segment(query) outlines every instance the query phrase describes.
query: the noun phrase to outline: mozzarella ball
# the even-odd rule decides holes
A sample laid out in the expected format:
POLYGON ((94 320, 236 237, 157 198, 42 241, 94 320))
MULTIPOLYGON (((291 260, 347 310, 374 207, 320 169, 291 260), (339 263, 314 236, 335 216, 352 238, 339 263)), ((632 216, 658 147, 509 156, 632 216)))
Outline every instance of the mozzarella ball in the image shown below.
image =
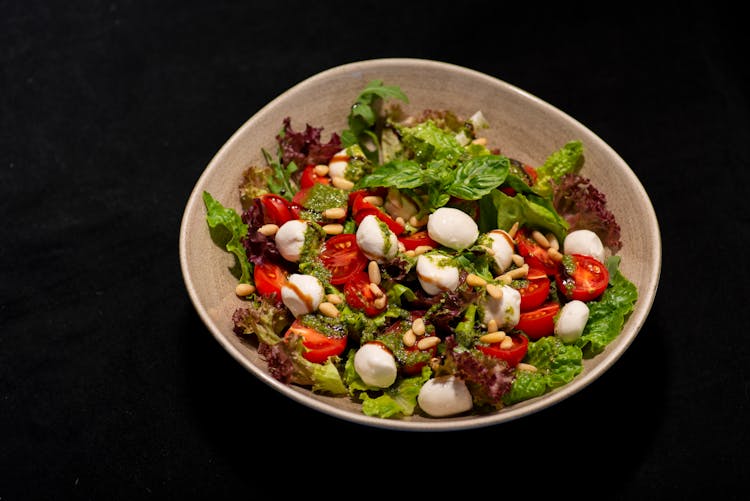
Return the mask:
POLYGON ((470 246, 475 242, 479 235, 478 227, 475 221, 467 214, 459 209, 447 207, 441 207, 431 214, 428 219, 427 228, 428 234, 433 240, 446 247, 456 250, 464 249, 470 246))
POLYGON ((283 303, 291 312, 296 317, 305 314, 315 312, 322 301, 324 296, 324 289, 322 283, 314 276, 303 274, 293 274, 288 277, 287 281, 281 288, 281 295, 283 303))
POLYGON ((441 376, 429 380, 422 386, 418 395, 417 401, 421 409, 426 413, 434 417, 443 417, 458 414, 472 409, 473 405, 473 401, 472 396, 463 380, 453 376, 441 376))
POLYGON ((359 248, 369 259, 377 261, 381 263, 389 261, 395 257, 398 251, 398 240, 396 235, 389 229, 387 225, 376 216, 371 214, 362 219, 356 233, 356 241, 359 248))
POLYGON ((329 175, 331 178, 338 177, 345 178, 345 173, 347 168, 349 164, 349 155, 347 149, 343 149, 334 155, 329 163, 329 175))
POLYGON ((598 260, 599 262, 604 263, 605 257, 604 247, 599 237, 592 231, 583 229, 581 230, 575 230, 569 233, 564 240, 563 247, 565 254, 579 254, 591 256, 598 260))
POLYGON ((459 281, 459 269, 449 263, 451 257, 435 252, 428 253, 419 255, 416 266, 416 270, 419 282, 426 293, 431 295, 435 295, 447 290, 454 290, 458 287, 459 281))
POLYGON ((293 262, 298 262, 305 240, 305 234, 308 227, 307 222, 300 220, 291 220, 281 225, 275 236, 275 240, 277 248, 284 259, 293 262))
POLYGON ((579 338, 583 332, 589 317, 589 308, 584 302, 577 300, 572 300, 564 305, 561 309, 558 315, 555 323, 554 332, 562 341, 567 343, 572 342, 579 338))
POLYGON ((509 268, 512 262, 512 257, 515 251, 513 240, 508 233, 502 230, 494 230, 486 234, 492 240, 491 248, 493 252, 493 258, 500 273, 502 273, 509 268))
POLYGON ((395 381, 398 373, 397 365, 394 357, 391 352, 380 343, 366 343, 359 348, 355 354, 354 361, 354 369, 366 385, 382 388, 390 387, 395 381))
POLYGON ((502 295, 499 300, 487 294, 482 306, 484 311, 483 320, 486 325, 491 319, 496 322, 499 328, 508 329, 515 327, 518 323, 520 318, 520 309, 521 297, 518 290, 505 284, 502 288, 502 295))

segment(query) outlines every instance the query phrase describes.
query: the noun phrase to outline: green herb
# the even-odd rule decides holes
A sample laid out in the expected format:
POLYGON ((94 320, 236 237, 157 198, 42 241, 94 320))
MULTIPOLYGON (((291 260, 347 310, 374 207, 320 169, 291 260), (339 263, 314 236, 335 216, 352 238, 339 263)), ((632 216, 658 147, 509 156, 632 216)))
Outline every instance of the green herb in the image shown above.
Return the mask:
POLYGON ((291 201, 293 196, 297 191, 297 187, 291 184, 291 175, 299 169, 294 162, 290 162, 285 168, 278 160, 274 160, 264 148, 262 152, 268 165, 273 169, 273 173, 268 179, 267 184, 270 191, 283 197, 291 201))

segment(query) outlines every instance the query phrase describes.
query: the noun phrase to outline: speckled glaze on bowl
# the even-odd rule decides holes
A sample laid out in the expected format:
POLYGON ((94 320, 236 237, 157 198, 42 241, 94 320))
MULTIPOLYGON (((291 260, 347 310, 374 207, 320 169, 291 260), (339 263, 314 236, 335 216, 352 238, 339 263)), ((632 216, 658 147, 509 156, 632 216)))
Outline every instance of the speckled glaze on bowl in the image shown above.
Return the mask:
POLYGON ((470 69, 437 61, 399 58, 367 60, 332 68, 309 78, 280 95, 243 124, 218 152, 198 180, 187 202, 180 229, 179 255, 186 288, 199 315, 215 339, 241 364, 262 381, 301 404, 335 417, 365 425, 398 430, 427 431, 446 431, 492 426, 542 410, 567 398, 589 385, 616 362, 637 336, 653 304, 661 269, 661 243, 659 227, 650 199, 638 179, 622 158, 600 138, 576 120, 553 106, 506 82, 470 69), (460 116, 469 116, 480 109, 491 125, 484 133, 490 145, 499 146, 504 154, 533 165, 540 165, 548 155, 570 140, 580 140, 584 143, 585 161, 583 173, 606 194, 610 209, 615 213, 622 230, 621 270, 638 288, 639 298, 620 335, 601 354, 584 362, 584 371, 569 384, 542 396, 481 416, 467 415, 445 418, 432 418, 420 415, 399 419, 382 419, 363 415, 359 405, 347 398, 317 395, 301 387, 284 385, 271 377, 254 347, 240 340, 232 331, 231 312, 243 303, 233 294, 236 280, 229 272, 235 257, 212 243, 206 223, 202 194, 205 189, 225 205, 240 209, 237 187, 243 170, 249 165, 263 163, 262 149, 275 152, 275 137, 285 117, 291 117, 293 128, 300 130, 306 123, 323 128, 324 141, 332 133, 345 129, 349 106, 367 83, 374 79, 382 79, 386 84, 399 86, 409 98, 405 111, 420 111, 427 108, 452 110, 460 116))

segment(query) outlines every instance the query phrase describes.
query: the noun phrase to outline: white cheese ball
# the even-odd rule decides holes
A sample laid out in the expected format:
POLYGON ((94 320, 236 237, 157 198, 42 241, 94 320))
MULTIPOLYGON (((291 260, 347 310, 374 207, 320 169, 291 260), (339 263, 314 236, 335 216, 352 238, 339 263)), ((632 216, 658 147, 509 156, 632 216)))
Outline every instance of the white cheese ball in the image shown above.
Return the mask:
POLYGON ((398 372, 397 364, 393 355, 389 350, 379 343, 366 343, 359 348, 355 354, 354 361, 354 369, 366 385, 382 388, 386 388, 390 386, 395 382, 398 372))
POLYGON ((428 234, 433 240, 446 247, 456 250, 464 249, 470 246, 475 242, 479 235, 478 227, 475 221, 467 214, 459 209, 447 207, 441 207, 431 214, 428 219, 427 228, 428 234))
POLYGON ((503 230, 493 230, 486 234, 492 240, 491 248, 493 252, 493 257, 500 274, 502 273, 512 265, 512 257, 515 251, 515 247, 511 236, 503 230))
POLYGON ((422 386, 418 395, 417 401, 421 409, 426 413, 434 417, 443 417, 458 414, 473 409, 473 399, 464 381, 454 376, 441 376, 429 380, 422 386))
POLYGON ((592 231, 584 229, 579 230, 575 230, 569 233, 564 240, 563 245, 564 254, 580 254, 593 257, 604 264, 605 256, 604 247, 598 235, 592 231))
POLYGON ((362 219, 356 233, 356 242, 361 251, 370 259, 383 263, 392 260, 396 255, 398 251, 398 240, 396 235, 389 229, 387 225, 376 216, 371 214, 362 219))
POLYGON ((300 220, 290 220, 280 226, 275 236, 276 245, 283 258, 292 262, 298 262, 305 240, 305 234, 308 227, 307 222, 300 220))
POLYGON ((451 257, 435 252, 428 253, 419 255, 416 266, 416 270, 419 281, 424 291, 430 295, 435 295, 448 290, 454 290, 458 287, 459 281, 459 269, 449 263, 451 257))
POLYGON ((554 332, 563 342, 568 343, 577 340, 583 332, 589 317, 589 308, 585 303, 579 300, 572 300, 564 305, 561 309, 557 317, 554 328, 554 332))
POLYGON ((521 297, 518 290, 505 284, 502 288, 502 297, 498 300, 487 293, 483 306, 484 313, 483 318, 484 323, 487 324, 493 319, 501 329, 509 329, 514 327, 518 324, 520 317, 520 309, 521 297))
POLYGON ((344 177, 347 168, 349 164, 349 155, 347 149, 343 149, 334 155, 328 165, 329 169, 329 175, 331 178, 338 177, 344 177))
POLYGON ((291 312, 295 317, 316 311, 322 301, 325 294, 322 283, 314 276, 303 274, 293 274, 288 277, 287 281, 281 288, 281 295, 283 303, 291 312))

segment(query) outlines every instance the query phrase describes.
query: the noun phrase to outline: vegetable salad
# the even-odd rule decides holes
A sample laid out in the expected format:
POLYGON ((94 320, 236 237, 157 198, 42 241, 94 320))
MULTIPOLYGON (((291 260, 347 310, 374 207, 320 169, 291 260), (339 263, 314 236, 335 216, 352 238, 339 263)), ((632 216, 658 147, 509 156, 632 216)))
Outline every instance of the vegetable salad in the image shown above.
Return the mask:
POLYGON ((584 145, 575 139, 550 152, 543 164, 531 166, 504 154, 501 145, 489 144, 482 133, 491 126, 480 110, 466 118, 447 110, 428 110, 408 116, 400 105, 409 101, 400 88, 375 80, 352 99, 347 128, 324 138, 320 126, 294 130, 290 117, 282 121, 273 151, 262 150, 263 163, 249 166, 238 181, 239 213, 204 192, 208 226, 215 242, 236 256, 237 295, 244 301, 231 318, 235 334, 255 343, 272 376, 285 383, 309 387, 311 391, 357 400, 366 415, 395 418, 417 414, 436 418, 493 411, 546 393, 573 380, 583 369, 582 361, 598 354, 617 336, 638 298, 636 287, 619 271, 620 229, 602 194, 584 175, 584 145))

